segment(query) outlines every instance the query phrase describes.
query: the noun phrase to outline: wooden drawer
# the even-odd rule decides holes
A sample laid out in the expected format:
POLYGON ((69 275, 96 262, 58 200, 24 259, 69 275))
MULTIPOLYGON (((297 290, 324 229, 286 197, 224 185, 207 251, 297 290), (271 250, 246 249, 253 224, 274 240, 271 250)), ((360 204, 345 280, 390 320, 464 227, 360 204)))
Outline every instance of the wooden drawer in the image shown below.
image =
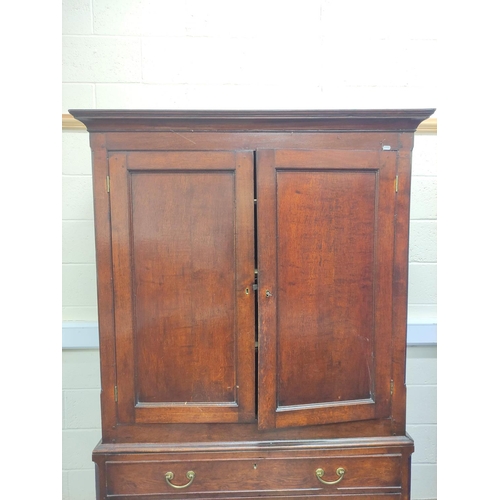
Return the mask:
POLYGON ((351 494, 350 499, 377 494, 377 500, 400 498, 401 488, 401 454, 344 456, 344 455, 311 457, 303 456, 285 457, 253 457, 220 459, 210 455, 205 458, 170 460, 153 460, 149 457, 105 462, 107 498, 123 498, 145 495, 149 498, 172 496, 179 498, 211 498, 218 497, 231 498, 232 494, 249 498, 267 496, 297 497, 312 496, 328 496, 333 495, 342 498, 343 494, 351 494), (165 476, 168 472, 174 473, 170 482, 177 486, 184 486, 190 481, 186 476, 189 470, 194 472, 194 478, 189 485, 183 488, 174 488, 167 483, 165 476), (324 469, 323 480, 332 481, 340 479, 336 484, 323 484, 315 474, 318 468, 324 469), (345 471, 342 478, 336 472, 341 466, 345 471))

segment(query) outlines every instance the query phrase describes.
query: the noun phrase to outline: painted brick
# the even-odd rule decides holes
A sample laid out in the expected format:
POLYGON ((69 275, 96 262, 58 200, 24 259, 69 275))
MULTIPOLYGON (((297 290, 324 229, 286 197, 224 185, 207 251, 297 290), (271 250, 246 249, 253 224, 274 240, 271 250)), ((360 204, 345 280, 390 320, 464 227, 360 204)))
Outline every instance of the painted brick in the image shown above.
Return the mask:
POLYGON ((289 8, 289 3, 283 0, 277 0, 270 2, 263 0, 254 1, 250 10, 246 4, 227 0, 218 0, 214 2, 206 2, 202 0, 190 0, 183 3, 184 10, 182 19, 185 19, 186 33, 191 36, 222 36, 247 37, 257 39, 266 38, 266 43, 273 41, 287 39, 292 40, 298 36, 305 42, 312 36, 317 36, 320 25, 320 0, 312 0, 296 3, 293 8, 289 8))
POLYGON ((299 39, 306 41, 316 37, 320 34, 322 1, 314 0, 310 0, 306 2, 297 2, 292 9, 289 3, 285 0, 274 2, 268 2, 265 0, 259 0, 259 9, 253 10, 254 17, 249 25, 249 31, 254 25, 254 30, 259 38, 268 37, 273 37, 277 39, 287 39, 291 41, 299 39))
POLYGON ((418 424, 437 424, 437 402, 436 400, 437 390, 436 386, 425 385, 419 386, 407 385, 407 425, 418 424))
POLYGON ((69 472, 67 471, 62 471, 62 500, 70 500, 69 491, 69 472))
POLYGON ((91 152, 89 142, 89 135, 86 131, 79 132, 63 131, 62 138, 62 166, 63 174, 70 175, 89 175, 92 173, 91 162, 91 152))
POLYGON ((85 84, 63 83, 62 88, 62 113, 67 114, 69 109, 87 109, 95 107, 94 98, 94 84, 85 84))
MULTIPOLYGON (((184 2, 184 7, 183 18, 185 22, 186 32, 189 36, 197 36, 210 37, 223 35, 224 36, 238 36, 237 29, 241 26, 243 36, 248 36, 248 24, 249 19, 244 19, 238 20, 238 2, 216 1, 211 2, 192 0, 184 2)), ((250 14, 249 18, 254 17, 250 14)))
POLYGON ((84 36, 78 37, 64 36, 62 46, 63 68, 63 82, 77 82, 81 83, 90 82, 139 82, 141 78, 141 46, 139 38, 121 37, 84 36))
POLYGON ((408 303, 408 323, 419 324, 427 324, 431 323, 436 324, 437 322, 437 306, 435 303, 431 304, 416 304, 408 303))
POLYGON ((418 262, 433 263, 437 262, 437 222, 434 220, 412 220, 410 223, 409 261, 412 262, 418 262))
POLYGON ((406 383, 409 385, 433 385, 437 384, 437 350, 436 346, 412 346, 407 348, 406 379, 406 383))
POLYGON ((195 84, 199 83, 208 84, 241 83, 244 71, 244 65, 241 56, 241 40, 230 40, 207 38, 163 38, 152 37, 143 39, 142 50, 143 78, 145 83, 162 83, 195 84))
POLYGON ((276 38, 270 43, 266 39, 244 40, 237 49, 241 69, 241 74, 235 83, 241 83, 275 85, 279 85, 283 88, 303 86, 315 86, 320 83, 322 71, 325 65, 320 43, 318 37, 309 37, 304 39, 300 37, 276 38))
POLYGON ((389 36, 394 35, 394 31, 401 22, 396 22, 396 16, 394 10, 390 8, 381 9, 380 4, 376 5, 371 3, 362 6, 363 15, 359 14, 360 5, 356 2, 339 2, 332 0, 323 0, 321 8, 321 35, 329 35, 333 33, 340 37, 343 36, 350 38, 369 38, 376 39, 382 36, 389 36))
POLYGON ((437 178, 435 177, 416 176, 412 179, 411 192, 410 219, 437 219, 437 178))
POLYGON ((433 42, 429 41, 418 42, 409 40, 368 40, 353 38, 347 42, 335 35, 334 37, 323 37, 320 51, 324 59, 329 54, 334 54, 335 64, 322 64, 321 83, 325 81, 335 81, 344 86, 416 87, 428 87, 432 88, 436 85, 429 77, 435 64, 437 52, 433 42), (349 44, 349 50, 338 50, 347 43, 349 44))
POLYGON ((432 500, 437 498, 437 466, 433 464, 416 464, 412 466, 411 481, 411 500, 432 500))
POLYGON ((92 34, 91 4, 91 0, 62 0, 62 35, 75 34, 92 34))
POLYGON ((301 39, 292 41, 276 40, 272 47, 262 45, 260 40, 209 38, 162 38, 150 37, 143 40, 143 78, 146 83, 213 84, 260 84, 273 85, 280 84, 293 86, 314 81, 319 71, 320 61, 318 50, 301 43, 301 39))
POLYGON ((100 389, 80 389, 78 390, 64 390, 64 398, 66 421, 66 429, 99 429, 101 424, 100 411, 100 389))
POLYGON ((125 0, 118 2, 111 0, 94 0, 93 6, 94 20, 94 33, 104 35, 168 36, 257 38, 266 37, 275 39, 294 38, 299 24, 302 39, 306 40, 306 35, 315 36, 319 28, 320 0, 299 4, 291 10, 285 2, 276 1, 271 3, 260 0, 253 3, 251 10, 244 4, 227 0, 219 0, 208 2, 201 0, 188 0, 181 2, 166 2, 162 0, 125 0), (276 23, 276 18, 280 18, 280 23, 276 23))
POLYGON ((144 0, 142 4, 139 29, 142 35, 147 36, 185 36, 187 33, 187 26, 192 18, 188 10, 188 1, 178 2, 166 2, 163 0, 144 0))
POLYGON ((436 99, 434 90, 425 88, 399 87, 347 87, 340 82, 339 77, 335 75, 333 67, 331 73, 326 75, 319 83, 321 85, 323 98, 321 104, 321 108, 334 109, 368 109, 373 108, 375 101, 378 108, 433 108, 436 99))
MULTIPOLYGON (((143 0, 121 0, 118 2, 115 0, 93 0, 93 17, 94 33, 98 35, 141 35, 143 0)), ((171 4, 176 2, 167 2, 171 4)))
POLYGON ((68 472, 69 494, 69 500, 96 500, 95 481, 95 474, 94 469, 87 469, 85 470, 73 470, 68 472))
MULTIPOLYGON (((64 391, 62 394, 62 402, 61 406, 62 414, 62 428, 64 429, 66 428, 65 409, 65 400, 64 391)), ((63 352, 64 354, 64 351, 63 352)))
POLYGON ((277 85, 244 84, 240 85, 228 84, 193 85, 189 84, 96 84, 96 100, 98 108, 175 109, 241 109, 244 102, 244 109, 319 109, 325 103, 319 86, 296 83, 287 86, 277 85))
POLYGON ((62 181, 62 218, 68 220, 68 219, 87 220, 93 220, 92 179, 90 175, 85 176, 63 176, 62 181))
POLYGON ((409 263, 409 278, 408 301, 409 303, 418 304, 433 304, 437 303, 437 264, 409 263))
POLYGON ((97 305, 91 306, 62 306, 62 321, 97 321, 98 318, 97 305))
POLYGON ((130 84, 126 85, 114 84, 103 84, 96 87, 96 92, 98 107, 122 107, 133 101, 135 108, 162 109, 186 109, 190 108, 203 109, 209 107, 213 109, 241 109, 241 103, 245 101, 245 109, 249 108, 248 99, 256 94, 255 88, 246 86, 247 94, 240 90, 241 86, 217 84, 205 85, 173 84, 164 85, 160 84, 130 84))
POLYGON ((66 389, 100 389, 100 380, 99 353, 97 349, 93 350, 64 350, 62 357, 62 387, 66 389))
POLYGON ((62 269, 62 306, 97 306, 96 276, 96 267, 92 264, 63 264, 62 269))
POLYGON ((295 109, 304 108, 318 108, 321 102, 321 96, 319 87, 296 84, 285 87, 274 85, 263 85, 250 84, 246 85, 203 86, 205 85, 188 86, 186 96, 189 103, 196 107, 206 108, 208 103, 217 102, 217 107, 228 109, 241 109, 241 103, 245 102, 245 109, 291 109, 295 102, 295 109), (302 102, 298 103, 297 95, 303 96, 302 102))
POLYGON ((99 429, 93 430, 85 430, 79 429, 77 430, 64 430, 62 433, 62 462, 63 470, 84 469, 94 469, 93 463, 91 458, 92 452, 101 437, 101 432, 99 429))
POLYGON ((435 464, 437 461, 437 425, 407 425, 407 433, 415 440, 415 451, 412 457, 412 463, 415 464, 423 463, 430 464, 435 464))
POLYGON ((414 146, 412 156, 412 176, 437 176, 437 134, 416 134, 414 140, 414 146))
POLYGON ((404 41, 398 40, 394 41, 401 47, 405 47, 399 53, 404 60, 395 60, 394 69, 396 73, 400 66, 404 66, 408 85, 432 88, 436 93, 437 89, 434 75, 439 74, 440 69, 439 62, 439 54, 437 38, 426 40, 410 40, 404 41))
POLYGON ((98 108, 106 108, 115 109, 119 108, 128 109, 185 109, 190 107, 190 103, 186 96, 186 85, 178 84, 162 85, 164 84, 96 84, 96 103, 98 108))
POLYGON ((142 40, 142 66, 143 82, 148 83, 174 83, 181 84, 202 82, 207 83, 227 83, 231 78, 229 65, 223 62, 229 55, 232 49, 231 45, 218 40, 179 37, 175 38, 150 37, 142 40))
POLYGON ((63 221, 62 226, 62 257, 63 263, 95 263, 95 243, 94 226, 93 221, 83 220, 85 221, 74 220, 69 221, 63 221))
POLYGON ((407 4, 409 8, 395 0, 372 3, 373 2, 364 2, 361 6, 359 2, 339 2, 335 0, 323 0, 321 7, 321 34, 328 34, 335 33, 345 38, 347 42, 353 38, 376 39, 385 38, 412 39, 437 39, 439 17, 436 10, 436 4, 428 0, 424 0, 417 5, 407 4), (362 15, 359 14, 362 8, 362 15), (405 18, 406 22, 401 21, 405 18))

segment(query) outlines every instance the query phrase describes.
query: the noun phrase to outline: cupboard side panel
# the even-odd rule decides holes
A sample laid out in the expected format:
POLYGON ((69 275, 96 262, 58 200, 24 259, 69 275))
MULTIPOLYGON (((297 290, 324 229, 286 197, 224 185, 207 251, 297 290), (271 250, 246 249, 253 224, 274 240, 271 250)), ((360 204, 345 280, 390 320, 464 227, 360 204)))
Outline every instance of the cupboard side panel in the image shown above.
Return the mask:
POLYGON ((407 328, 409 245, 410 200, 411 186, 411 159, 413 144, 413 134, 402 134, 400 141, 402 146, 398 154, 398 190, 396 199, 395 235, 393 293, 393 370, 392 377, 394 381, 394 387, 392 399, 393 434, 404 435, 406 426, 406 386, 405 381, 406 369, 407 328))
POLYGON ((97 278, 98 321, 99 327, 100 370, 101 384, 101 415, 103 440, 109 439, 117 420, 116 404, 114 400, 114 387, 116 383, 116 361, 114 325, 113 273, 112 266, 110 213, 110 201, 105 178, 109 175, 108 157, 106 146, 106 136, 102 134, 91 134, 90 141, 92 152, 92 165, 94 212, 97 278))

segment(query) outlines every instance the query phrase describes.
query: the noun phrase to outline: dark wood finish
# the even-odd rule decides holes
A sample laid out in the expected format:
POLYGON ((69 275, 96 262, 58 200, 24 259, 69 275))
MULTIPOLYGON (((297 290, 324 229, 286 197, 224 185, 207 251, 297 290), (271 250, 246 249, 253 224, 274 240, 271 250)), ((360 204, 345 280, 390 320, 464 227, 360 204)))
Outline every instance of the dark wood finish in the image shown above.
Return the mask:
POLYGON ((396 195, 395 227, 398 237, 395 242, 393 291, 393 347, 392 364, 394 387, 392 417, 393 433, 397 435, 405 432, 406 424, 406 387, 405 383, 406 369, 406 338, 398 333, 406 329, 407 319, 408 282, 409 235, 410 207, 408 201, 410 197, 411 183, 411 153, 413 146, 413 134, 401 134, 400 143, 400 151, 398 151, 398 191, 396 195))
POLYGON ((259 282, 260 338, 264 340, 260 349, 260 401, 265 401, 259 413, 259 428, 285 427, 389 417, 390 363, 384 360, 386 347, 391 341, 391 292, 396 162, 395 153, 324 150, 310 151, 278 150, 258 156, 269 161, 258 162, 258 200, 265 199, 258 204, 259 258, 259 282), (271 374, 270 364, 276 372, 271 374), (276 416, 263 415, 276 412, 276 416))
POLYGON ((350 490, 360 487, 367 488, 400 490, 401 455, 394 454, 377 457, 370 456, 344 457, 324 457, 275 459, 266 457, 222 460, 209 457, 200 460, 152 461, 131 461, 107 462, 106 467, 108 495, 162 494, 167 495, 180 493, 165 482, 165 472, 170 471, 174 472, 173 484, 181 485, 186 484, 186 473, 190 470, 195 471, 196 476, 189 490, 190 494, 214 492, 220 491, 222 485, 229 491, 276 491, 276 479, 280 480, 280 487, 283 492, 290 490, 295 491, 299 490, 308 494, 350 490), (321 484, 315 475, 315 470, 320 467, 330 474, 332 480, 337 479, 336 471, 339 466, 344 467, 347 472, 339 484, 330 486, 321 484))
POLYGON ((401 474, 401 470, 406 467, 407 458, 414 448, 409 438, 386 439, 340 440, 334 444, 328 442, 287 442, 277 446, 270 443, 244 444, 240 446, 172 447, 135 446, 131 447, 102 445, 95 459, 106 472, 107 484, 102 493, 111 498, 126 496, 156 495, 173 496, 182 492, 169 486, 165 480, 165 472, 174 472, 173 484, 180 485, 187 483, 186 473, 191 470, 195 472, 195 478, 191 486, 185 490, 186 497, 207 498, 227 498, 238 493, 240 497, 249 497, 258 492, 260 496, 271 498, 277 496, 286 498, 295 496, 301 498, 322 496, 403 494, 408 488, 407 476, 401 474), (317 468, 324 468, 326 480, 337 480, 336 471, 341 466, 346 471, 341 481, 333 485, 324 485, 317 479, 315 472, 317 468))
POLYGON ((94 450, 98 499, 138 498, 329 498, 409 500, 412 440, 405 435, 405 353, 411 153, 414 130, 433 110, 281 111, 165 111, 69 110, 90 132, 93 161, 102 393, 102 441, 94 450), (341 459, 348 472, 337 485, 324 485, 313 475, 317 467, 325 468, 325 480, 333 480, 341 459), (183 485, 187 470, 196 470, 196 480, 186 489, 174 490, 163 478, 168 469, 175 473, 173 483, 183 485), (253 288, 255 265, 258 271, 256 292, 253 288))
POLYGON ((334 130, 365 132, 370 131, 405 131, 414 132, 420 123, 431 115, 435 110, 429 109, 386 110, 326 110, 308 111, 304 110, 282 111, 218 111, 196 110, 189 111, 181 110, 91 110, 69 110, 70 114, 84 123, 90 132, 117 131, 170 130, 189 131, 193 129, 207 131, 285 131, 307 131, 334 130))
POLYGON ((118 422, 123 423, 226 422, 251 421, 255 419, 254 346, 254 300, 245 290, 252 284, 254 266, 253 239, 253 152, 210 152, 164 153, 116 153, 110 156, 110 185, 115 301, 115 324, 120 337, 117 347, 118 422))
POLYGON ((97 282, 98 314, 100 354, 101 392, 101 414, 103 439, 112 439, 109 434, 116 430, 117 410, 114 398, 114 389, 116 382, 116 361, 115 338, 113 285, 112 251, 110 236, 111 232, 110 219, 110 200, 106 188, 106 178, 109 172, 106 144, 106 136, 102 134, 91 134, 90 143, 92 148, 94 213, 96 252, 97 282))
POLYGON ((399 138, 400 134, 388 131, 382 133, 368 132, 361 134, 353 132, 340 132, 330 131, 313 133, 303 132, 298 133, 289 131, 281 133, 258 132, 250 132, 246 133, 238 132, 227 133, 213 132, 183 131, 157 132, 153 131, 133 133, 134 141, 130 142, 130 134, 125 132, 112 132, 106 133, 106 142, 108 151, 166 151, 195 151, 216 149, 221 150, 290 149, 325 149, 354 150, 379 150, 383 144, 391 146, 394 150, 398 150, 399 138))
POLYGON ((312 439, 321 438, 343 438, 352 437, 359 438, 376 435, 381 436, 388 436, 392 434, 392 422, 390 418, 350 422, 342 422, 317 426, 287 427, 259 429, 257 423, 231 423, 207 424, 197 423, 197 425, 180 423, 168 424, 157 423, 151 424, 137 423, 116 425, 109 431, 109 442, 113 441, 125 443, 144 442, 159 443, 163 442, 167 434, 170 442, 198 442, 227 441, 229 435, 231 441, 240 442, 259 440, 312 439))

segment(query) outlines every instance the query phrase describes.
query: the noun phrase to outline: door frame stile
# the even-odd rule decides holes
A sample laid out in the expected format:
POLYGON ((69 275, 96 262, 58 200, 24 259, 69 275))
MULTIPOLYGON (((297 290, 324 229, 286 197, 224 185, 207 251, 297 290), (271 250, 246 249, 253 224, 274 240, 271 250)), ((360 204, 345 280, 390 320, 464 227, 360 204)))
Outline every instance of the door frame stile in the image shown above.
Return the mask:
POLYGON ((276 323, 277 277, 277 244, 276 240, 277 228, 276 217, 269 217, 264 220, 265 214, 275 214, 277 194, 276 187, 276 173, 273 167, 275 160, 275 150, 257 150, 257 198, 258 202, 257 217, 258 247, 258 317, 258 340, 259 344, 258 371, 258 392, 259 396, 258 411, 258 426, 259 430, 275 428, 276 424, 277 394, 277 327, 276 323), (271 296, 266 296, 266 291, 271 292, 271 296), (266 231, 262 230, 265 223, 266 231))

